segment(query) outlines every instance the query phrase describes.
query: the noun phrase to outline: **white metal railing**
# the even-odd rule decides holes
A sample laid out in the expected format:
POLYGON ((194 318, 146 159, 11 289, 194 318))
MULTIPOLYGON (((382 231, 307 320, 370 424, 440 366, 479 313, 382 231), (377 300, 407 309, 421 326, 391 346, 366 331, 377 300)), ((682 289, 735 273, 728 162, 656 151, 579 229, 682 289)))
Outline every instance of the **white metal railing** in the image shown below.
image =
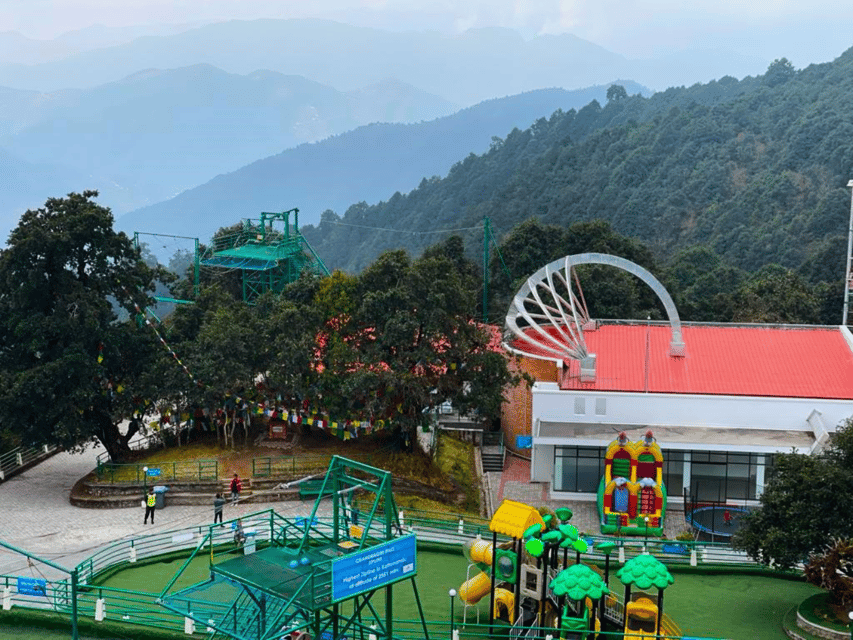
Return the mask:
POLYGON ((49 456, 58 450, 58 447, 45 446, 39 448, 29 447, 19 447, 0 455, 0 481, 3 481, 20 470, 21 468, 26 466, 41 459, 49 456))

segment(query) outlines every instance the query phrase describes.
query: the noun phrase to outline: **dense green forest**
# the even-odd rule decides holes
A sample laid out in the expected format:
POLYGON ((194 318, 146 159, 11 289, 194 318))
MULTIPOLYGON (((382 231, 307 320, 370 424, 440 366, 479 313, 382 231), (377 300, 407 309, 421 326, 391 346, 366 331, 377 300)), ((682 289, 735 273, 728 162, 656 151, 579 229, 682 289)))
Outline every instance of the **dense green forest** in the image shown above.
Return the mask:
MULTIPOLYGON (((328 210, 317 227, 305 227, 304 234, 330 266, 359 272, 384 250, 403 247, 415 255, 442 238, 440 230, 457 229, 473 258, 481 249, 483 217, 489 218, 500 243, 521 221, 532 218, 565 230, 578 221, 607 221, 615 232, 643 243, 657 262, 668 268, 693 248, 716 268, 746 274, 794 272, 817 296, 816 304, 840 310, 838 299, 844 267, 849 196, 846 189, 853 152, 853 113, 844 107, 853 97, 853 53, 852 49, 834 61, 797 70, 785 59, 774 61, 763 76, 738 80, 728 77, 710 83, 671 89, 648 98, 613 89, 604 106, 595 101, 578 111, 558 112, 525 130, 514 130, 479 157, 473 154, 456 164, 445 178, 425 178, 417 189, 373 206, 354 204, 342 218, 328 210)), ((532 270, 507 258, 508 278, 527 277, 532 270)), ((796 321, 839 321, 818 311, 798 315, 796 321)), ((701 318, 708 308, 691 314, 702 320, 731 319, 738 316, 731 310, 701 318)), ((544 254, 534 268, 548 262, 544 254)))

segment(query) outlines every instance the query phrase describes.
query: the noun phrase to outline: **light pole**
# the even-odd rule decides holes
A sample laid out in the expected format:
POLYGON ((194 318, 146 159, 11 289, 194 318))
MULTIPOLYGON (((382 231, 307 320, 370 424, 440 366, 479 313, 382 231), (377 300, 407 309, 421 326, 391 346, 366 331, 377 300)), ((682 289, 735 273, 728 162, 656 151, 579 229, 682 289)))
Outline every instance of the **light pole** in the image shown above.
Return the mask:
MULTIPOLYGON (((853 253, 853 191, 851 191, 851 206, 850 219, 848 231, 848 240, 846 262, 846 270, 844 276, 844 291, 843 314, 843 325, 847 326, 849 302, 851 267, 851 253, 853 253)), ((853 188, 853 180, 847 182, 847 188, 853 188)))
POLYGON ((648 543, 648 530, 649 516, 644 516, 645 525, 644 546, 644 553, 648 553, 647 545, 648 543))
POLYGON ((848 617, 851 621, 849 625, 850 629, 851 640, 853 640, 853 611, 852 611, 848 613, 848 617))
POLYGON ((450 597, 450 629, 451 631, 450 640, 454 640, 455 623, 454 618, 454 603, 457 592, 455 589, 450 589, 448 593, 450 597))
POLYGON ((144 487, 147 492, 147 487, 148 467, 144 465, 143 470, 143 476, 144 487))

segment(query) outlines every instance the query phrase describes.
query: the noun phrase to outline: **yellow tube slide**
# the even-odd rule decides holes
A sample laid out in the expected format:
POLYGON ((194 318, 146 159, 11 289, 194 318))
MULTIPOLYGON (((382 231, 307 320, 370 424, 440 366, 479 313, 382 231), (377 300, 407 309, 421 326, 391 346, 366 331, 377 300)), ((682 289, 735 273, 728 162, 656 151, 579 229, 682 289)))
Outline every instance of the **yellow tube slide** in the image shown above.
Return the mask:
POLYGON ((458 590, 458 594, 463 602, 467 604, 476 604, 481 598, 489 593, 491 588, 491 579, 486 573, 480 572, 479 574, 463 583, 458 590))
POLYGON ((464 550, 466 557, 473 563, 482 563, 491 566, 492 560, 492 543, 485 540, 479 539, 474 539, 465 543, 464 550))

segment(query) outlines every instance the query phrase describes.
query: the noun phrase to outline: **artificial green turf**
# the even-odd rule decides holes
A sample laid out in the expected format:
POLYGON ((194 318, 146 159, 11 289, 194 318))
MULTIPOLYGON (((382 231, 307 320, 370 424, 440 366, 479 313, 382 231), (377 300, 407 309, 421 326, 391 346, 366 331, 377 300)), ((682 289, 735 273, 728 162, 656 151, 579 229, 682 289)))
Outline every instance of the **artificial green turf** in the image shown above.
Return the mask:
MULTIPOLYGON (((759 640, 783 640, 782 620, 787 611, 820 590, 801 581, 795 581, 754 574, 703 574, 674 572, 675 583, 665 591, 664 610, 687 635, 724 638, 759 640)), ((467 562, 460 551, 419 550, 417 585, 426 620, 449 621, 450 599, 448 592, 451 588, 457 590, 466 579, 467 562)), ((138 566, 114 574, 104 582, 103 586, 159 593, 180 567, 182 560, 138 566)), ((393 587, 395 618, 413 620, 418 615, 410 582, 405 581, 393 587)), ((180 582, 178 588, 204 580, 208 575, 208 557, 203 555, 195 560, 180 582)), ((488 597, 484 597, 477 606, 481 623, 488 624, 488 597)), ((54 640, 52 635, 6 635, 0 628, 0 637, 54 640)), ((462 624, 463 606, 457 596, 454 609, 456 624, 462 624)), ((384 598, 378 593, 372 601, 381 617, 384 610, 384 598)), ((622 585, 612 576, 610 585, 618 593, 622 594, 622 585)), ((472 609, 468 611, 468 623, 473 622, 476 617, 472 609)), ((349 603, 341 606, 345 615, 351 611, 349 603)), ((141 634, 137 640, 145 640, 141 634)))
POLYGON ((802 581, 796 581, 755 574, 685 574, 675 572, 673 576, 676 582, 664 592, 664 610, 687 635, 757 640, 783 640, 787 638, 782 628, 782 621, 787 611, 820 590, 802 581))

